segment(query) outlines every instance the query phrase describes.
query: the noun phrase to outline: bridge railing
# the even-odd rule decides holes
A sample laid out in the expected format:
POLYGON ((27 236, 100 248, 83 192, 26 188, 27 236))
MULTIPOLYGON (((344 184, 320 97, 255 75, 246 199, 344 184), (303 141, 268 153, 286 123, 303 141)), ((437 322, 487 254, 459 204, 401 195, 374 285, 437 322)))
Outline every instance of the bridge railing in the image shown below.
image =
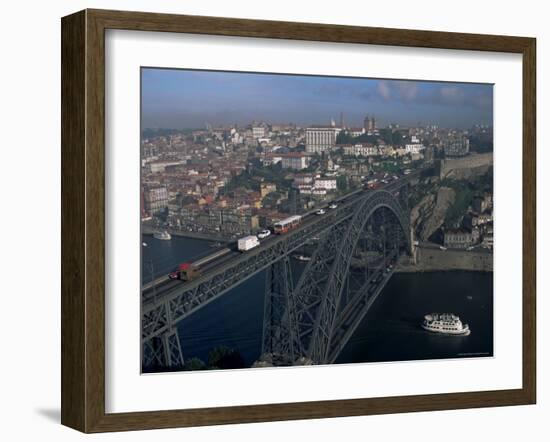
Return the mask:
POLYGON ((283 257, 293 252, 314 237, 320 237, 327 230, 353 215, 354 208, 353 203, 347 203, 337 210, 303 225, 295 230, 279 237, 272 241, 265 247, 259 247, 215 268, 195 280, 185 283, 143 303, 142 310, 142 338, 150 338, 161 334, 166 331, 169 321, 173 325, 219 297, 235 286, 241 283, 265 269, 283 257))

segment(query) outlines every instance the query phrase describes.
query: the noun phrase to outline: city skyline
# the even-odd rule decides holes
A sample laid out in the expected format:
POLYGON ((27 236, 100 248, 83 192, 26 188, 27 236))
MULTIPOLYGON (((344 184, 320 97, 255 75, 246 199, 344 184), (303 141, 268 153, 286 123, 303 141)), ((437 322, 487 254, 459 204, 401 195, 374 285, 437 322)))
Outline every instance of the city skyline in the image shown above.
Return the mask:
POLYGON ((143 70, 140 209, 141 226, 142 372, 214 370, 320 365, 493 356, 493 267, 494 223, 492 85, 345 78, 147 69, 143 70), (167 131, 145 130, 156 121, 167 131), (385 130, 389 122, 400 126, 385 130))
POLYGON ((245 125, 256 119, 278 124, 293 123, 303 126, 330 123, 331 117, 338 123, 342 112, 346 126, 361 127, 366 114, 374 115, 380 127, 395 123, 405 126, 428 125, 434 124, 442 127, 465 128, 478 124, 492 125, 493 115, 493 87, 489 84, 481 84, 337 77, 170 69, 142 68, 142 128, 157 128, 184 129, 203 127, 208 123, 215 126, 231 124, 245 125))

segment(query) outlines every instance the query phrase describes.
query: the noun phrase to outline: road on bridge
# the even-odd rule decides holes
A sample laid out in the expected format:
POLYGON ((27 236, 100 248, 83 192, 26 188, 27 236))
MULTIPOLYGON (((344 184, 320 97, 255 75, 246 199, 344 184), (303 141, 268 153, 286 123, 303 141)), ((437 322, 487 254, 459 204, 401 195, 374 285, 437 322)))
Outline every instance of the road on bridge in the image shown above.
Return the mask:
MULTIPOLYGON (((146 304, 152 301, 158 301, 179 290, 185 290, 193 281, 186 282, 178 280, 170 280, 166 275, 144 285, 142 292, 142 302, 146 304)), ((327 203, 326 212, 324 215, 316 215, 318 208, 302 214, 302 221, 300 226, 300 230, 313 224, 319 222, 319 218, 332 216, 334 211, 340 209, 342 205, 349 206, 363 197, 365 192, 375 192, 365 186, 327 203), (335 209, 328 209, 328 203, 335 203, 339 206, 335 209)), ((229 248, 229 252, 221 257, 211 261, 206 265, 201 268, 201 279, 209 277, 209 274, 213 274, 223 269, 224 265, 238 259, 243 257, 247 252, 244 253, 237 251, 236 242, 214 250, 209 253, 213 255, 223 248, 229 248)), ((377 190, 395 191, 407 183, 417 178, 429 168, 422 168, 400 178, 381 185, 377 190)), ((278 235, 271 235, 261 241, 260 245, 247 253, 257 253, 263 249, 271 247, 275 241, 281 240, 278 235)), ((208 255, 199 257, 202 259, 208 258, 208 255)))

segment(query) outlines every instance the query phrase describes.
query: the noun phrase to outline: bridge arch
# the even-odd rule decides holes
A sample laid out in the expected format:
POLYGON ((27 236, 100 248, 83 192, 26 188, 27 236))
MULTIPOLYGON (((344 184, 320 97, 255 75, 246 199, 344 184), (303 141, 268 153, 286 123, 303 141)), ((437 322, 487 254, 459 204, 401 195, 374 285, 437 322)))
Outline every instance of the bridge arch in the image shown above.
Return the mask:
MULTIPOLYGON (((328 278, 322 286, 316 285, 313 293, 310 289, 305 298, 310 300, 311 306, 317 297, 318 303, 316 308, 315 321, 311 328, 310 338, 307 347, 303 348, 307 357, 315 363, 331 363, 333 358, 332 350, 334 337, 339 325, 339 315, 342 310, 342 294, 348 279, 353 255, 361 236, 372 217, 381 209, 387 209, 395 216, 405 238, 408 251, 411 243, 408 215, 401 207, 393 194, 383 189, 369 194, 360 204, 350 221, 348 221, 343 229, 334 229, 332 242, 330 237, 321 247, 327 250, 318 252, 322 259, 330 258, 330 268, 325 266, 325 270, 328 270, 328 278)), ((298 292, 296 296, 303 299, 304 282, 301 280, 297 288, 298 292)), ((298 330, 298 335, 305 330, 298 330)), ((315 277, 315 271, 312 276, 315 277)))
POLYGON ((379 190, 372 197, 365 200, 354 216, 354 222, 356 217, 360 221, 362 220, 362 224, 361 229, 363 229, 375 212, 381 208, 389 209, 397 219, 405 236, 409 250, 411 245, 409 215, 402 208, 394 195, 390 192, 383 190, 379 190))

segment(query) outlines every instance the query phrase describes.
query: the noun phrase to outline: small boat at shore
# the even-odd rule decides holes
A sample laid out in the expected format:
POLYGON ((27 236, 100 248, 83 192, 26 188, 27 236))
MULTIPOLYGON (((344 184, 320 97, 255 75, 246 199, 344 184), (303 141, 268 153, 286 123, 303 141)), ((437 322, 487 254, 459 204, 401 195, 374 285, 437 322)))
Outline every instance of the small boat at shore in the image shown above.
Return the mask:
POLYGON ((467 336, 471 332, 468 324, 462 322, 459 317, 451 313, 432 313, 424 316, 424 320, 421 327, 431 332, 449 335, 458 335, 467 336))
POLYGON ((153 237, 156 239, 163 240, 169 240, 171 239, 171 235, 165 230, 163 231, 158 231, 153 233, 153 237))

